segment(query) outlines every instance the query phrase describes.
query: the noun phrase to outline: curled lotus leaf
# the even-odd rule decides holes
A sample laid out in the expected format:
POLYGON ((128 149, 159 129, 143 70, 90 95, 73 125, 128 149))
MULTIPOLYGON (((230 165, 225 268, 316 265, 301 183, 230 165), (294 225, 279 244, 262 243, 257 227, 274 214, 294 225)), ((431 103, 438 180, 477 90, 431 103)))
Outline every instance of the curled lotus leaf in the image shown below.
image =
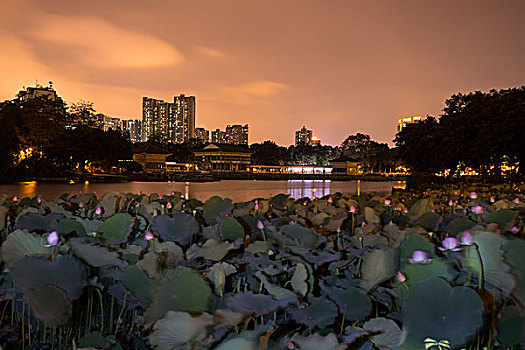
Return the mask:
POLYGON ((33 315, 34 315, 47 326, 53 328, 67 322, 72 311, 72 304, 66 292, 62 289, 54 285, 47 285, 41 284, 31 288, 24 290, 24 299, 31 308, 33 315))
POLYGON ((272 296, 264 294, 256 294, 250 291, 228 295, 226 298, 226 305, 233 311, 246 314, 264 315, 287 306, 291 300, 287 299, 279 300, 274 299, 272 296))
POLYGON ((97 205, 103 208, 104 209, 102 215, 105 219, 115 214, 118 210, 118 205, 120 200, 116 195, 106 194, 102 199, 97 205))
POLYGON ((59 255, 52 261, 37 257, 27 257, 17 260, 9 267, 16 286, 23 291, 30 289, 35 289, 43 285, 53 285, 58 287, 67 292, 67 296, 72 300, 81 296, 85 281, 85 271, 82 263, 77 259, 73 257, 59 255))
POLYGON ((263 284, 265 288, 275 299, 280 300, 291 298, 295 298, 296 296, 293 292, 289 290, 274 284, 270 283, 266 277, 265 277, 261 271, 256 271, 255 275, 263 284))
POLYGON ((167 350, 189 348, 199 347, 198 345, 200 341, 204 340, 207 335, 207 327, 213 324, 213 316, 206 313, 193 317, 188 312, 183 312, 169 311, 164 318, 157 321, 153 327, 153 331, 149 338, 150 343, 156 348, 160 350, 167 350))
POLYGON ((439 278, 432 278, 415 283, 409 290, 403 300, 402 316, 404 328, 408 331, 408 343, 423 345, 426 338, 441 340, 448 340, 454 349, 464 345, 477 331, 482 325, 482 314, 483 304, 479 296, 473 289, 466 287, 452 287, 445 281, 439 278))
POLYGON ((117 245, 127 240, 128 236, 132 229, 133 222, 133 218, 129 214, 125 213, 119 213, 110 217, 103 223, 98 227, 98 231, 101 235, 102 239, 109 245, 117 245))
POLYGON ((243 238, 245 233, 244 229, 240 223, 233 217, 225 217, 221 222, 219 228, 223 238, 232 241, 234 241, 240 238, 243 238))
POLYGON ((347 289, 339 288, 335 288, 330 291, 329 297, 336 302, 341 313, 345 315, 347 320, 356 321, 362 321, 369 315, 372 309, 372 303, 369 296, 363 293, 359 288, 352 287, 347 289))
POLYGON ((206 221, 209 225, 213 224, 219 221, 231 212, 233 208, 233 204, 232 200, 228 198, 224 199, 218 196, 213 196, 204 203, 203 210, 203 216, 206 221))
POLYGON ((318 327, 321 328, 326 327, 333 324, 338 314, 337 306, 331 301, 325 298, 309 297, 309 305, 303 308, 297 307, 288 310, 296 322, 303 324, 310 328, 318 327))
POLYGON ((19 229, 9 234, 1 247, 2 260, 7 264, 20 258, 27 256, 41 256, 45 257, 51 255, 51 249, 44 247, 46 243, 45 239, 41 236, 19 229))
POLYGON ((392 350, 399 349, 400 346, 404 341, 406 337, 406 333, 402 330, 399 327, 393 320, 381 317, 368 320, 363 326, 363 329, 368 333, 374 334, 371 339, 375 346, 381 350, 392 350))
POLYGON ((397 252, 392 248, 386 247, 382 247, 366 254, 363 258, 361 269, 362 278, 360 286, 368 292, 378 285, 394 276, 398 270, 397 265, 397 252))
POLYGON ((322 336, 316 333, 308 336, 303 336, 296 334, 289 340, 300 347, 298 349, 305 350, 316 350, 320 349, 327 350, 342 350, 347 347, 339 343, 337 336, 333 333, 327 334, 326 336, 322 336))
POLYGON ((224 262, 220 263, 217 263, 210 267, 210 269, 205 275, 208 279, 212 281, 215 287, 215 291, 217 295, 222 295, 224 287, 226 281, 226 277, 238 271, 235 266, 224 262))
POLYGON ((198 233, 200 228, 199 225, 192 215, 181 212, 175 212, 172 217, 165 215, 159 215, 154 218, 151 228, 153 232, 157 232, 164 241, 173 241, 185 246, 190 245, 194 236, 198 233))
POLYGON ((513 222, 517 216, 517 212, 514 211, 509 209, 499 209, 501 210, 496 210, 488 214, 486 218, 486 222, 489 223, 497 223, 501 229, 504 229, 508 224, 513 222))
POLYGON ((214 261, 219 261, 227 255, 230 250, 235 248, 235 244, 227 242, 219 242, 213 239, 209 239, 200 247, 196 244, 192 245, 186 252, 186 258, 189 260, 199 257, 214 261))
POLYGON ((127 265, 124 261, 119 259, 117 252, 110 252, 107 248, 88 243, 78 239, 72 239, 69 244, 76 255, 82 260, 93 267, 112 266, 122 267, 127 265))
POLYGON ((303 297, 307 295, 308 291, 308 282, 307 284, 308 276, 308 271, 306 267, 303 263, 298 263, 296 266, 294 273, 292 277, 291 282, 293 289, 303 297))

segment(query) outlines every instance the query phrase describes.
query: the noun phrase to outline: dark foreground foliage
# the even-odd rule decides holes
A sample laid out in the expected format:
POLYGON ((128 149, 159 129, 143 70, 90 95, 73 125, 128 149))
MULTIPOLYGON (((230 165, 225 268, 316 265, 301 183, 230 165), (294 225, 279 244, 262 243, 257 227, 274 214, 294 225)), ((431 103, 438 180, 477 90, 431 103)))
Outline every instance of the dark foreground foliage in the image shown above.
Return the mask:
POLYGON ((0 290, 0 345, 5 349, 296 349, 449 349, 520 348, 525 345, 525 300, 524 186, 509 185, 496 187, 448 188, 418 193, 400 192, 386 198, 366 195, 348 197, 337 193, 320 199, 291 199, 286 195, 240 203, 215 196, 204 202, 181 198, 181 193, 145 195, 110 193, 98 199, 94 194, 65 195, 51 203, 42 198, 0 198, 0 216, 2 272, 0 290))

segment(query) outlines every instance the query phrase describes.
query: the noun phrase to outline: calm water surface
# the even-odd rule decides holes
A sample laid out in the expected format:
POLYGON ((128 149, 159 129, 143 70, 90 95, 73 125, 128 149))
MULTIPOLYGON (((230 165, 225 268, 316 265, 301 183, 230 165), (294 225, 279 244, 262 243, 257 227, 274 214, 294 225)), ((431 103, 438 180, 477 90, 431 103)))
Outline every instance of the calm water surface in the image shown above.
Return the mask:
POLYGON ((93 192, 99 195, 109 192, 125 192, 151 194, 151 193, 168 194, 174 191, 183 193, 186 198, 196 198, 200 200, 205 200, 214 195, 231 198, 234 202, 245 201, 260 197, 265 198, 281 193, 289 194, 292 198, 311 197, 321 197, 330 193, 340 192, 346 194, 372 193, 383 195, 389 194, 393 187, 405 188, 405 183, 400 181, 390 182, 335 181, 325 180, 252 181, 246 180, 223 180, 219 182, 198 183, 182 182, 138 182, 116 183, 79 183, 75 184, 24 182, 9 184, 0 184, 0 193, 6 193, 10 196, 27 197, 33 197, 38 194, 49 200, 57 199, 63 193, 73 194, 93 192))

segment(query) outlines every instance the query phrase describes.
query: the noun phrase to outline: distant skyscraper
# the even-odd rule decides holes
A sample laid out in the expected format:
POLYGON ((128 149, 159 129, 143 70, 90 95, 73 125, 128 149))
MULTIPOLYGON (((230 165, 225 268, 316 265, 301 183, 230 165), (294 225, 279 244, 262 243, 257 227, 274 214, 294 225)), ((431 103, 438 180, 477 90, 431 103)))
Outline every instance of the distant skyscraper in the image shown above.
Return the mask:
POLYGON ((229 144, 240 145, 248 145, 248 128, 249 130, 248 123, 244 125, 227 125, 225 135, 225 142, 229 144))
POLYGON ((97 114, 95 117, 97 121, 101 128, 105 131, 111 130, 115 130, 121 131, 121 122, 120 118, 116 118, 112 117, 102 114, 97 114))
POLYGON ((226 132, 219 130, 221 129, 217 129, 214 131, 212 131, 211 140, 212 143, 226 143, 226 132))
POLYGON ((204 128, 195 128, 195 139, 197 139, 197 140, 205 143, 209 142, 209 131, 204 128))
POLYGON ((397 132, 399 132, 405 127, 409 124, 418 122, 422 120, 422 117, 420 116, 413 116, 411 117, 398 119, 397 126, 397 132))
POLYGON ((295 146, 299 146, 312 145, 312 130, 308 130, 304 125, 301 129, 295 132, 295 146))
POLYGON ((134 143, 142 141, 141 140, 142 121, 140 120, 122 120, 122 132, 127 134, 128 136, 129 134, 129 140, 134 143))
POLYGON ((183 143, 195 137, 195 97, 182 94, 178 96, 174 96, 174 102, 172 103, 145 97, 143 99, 143 107, 142 140, 145 141, 154 137, 167 142, 183 143))

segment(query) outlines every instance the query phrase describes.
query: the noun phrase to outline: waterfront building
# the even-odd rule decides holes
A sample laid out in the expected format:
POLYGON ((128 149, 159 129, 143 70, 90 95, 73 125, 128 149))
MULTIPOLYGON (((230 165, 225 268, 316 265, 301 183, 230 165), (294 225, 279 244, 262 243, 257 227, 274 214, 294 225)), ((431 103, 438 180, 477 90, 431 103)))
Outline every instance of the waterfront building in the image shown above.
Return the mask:
POLYGON ((361 166, 361 162, 357 160, 347 157, 342 157, 338 158, 331 161, 332 169, 333 167, 332 174, 351 175, 356 175, 362 173, 361 166))
POLYGON ((221 129, 217 129, 214 131, 212 131, 211 142, 214 143, 227 143, 226 140, 226 132, 219 130, 221 129))
POLYGON ((204 128, 195 128, 195 138, 196 140, 204 143, 208 143, 209 141, 209 137, 210 135, 209 130, 207 130, 204 128))
POLYGON ((155 146, 151 144, 139 144, 141 145, 134 146, 133 159, 136 162, 140 164, 145 172, 155 173, 166 172, 166 161, 167 157, 171 155, 168 151, 160 147, 155 146))
POLYGON ((143 112, 142 135, 142 140, 146 141, 153 138, 160 141, 179 143, 186 142, 195 137, 195 97, 182 94, 178 96, 174 96, 174 101, 173 103, 146 97, 143 98, 143 112))
POLYGON ((251 155, 254 153, 245 148, 236 145, 224 144, 216 144, 212 143, 200 150, 193 151, 195 158, 195 163, 200 171, 220 172, 243 172, 248 171, 251 163, 251 155))
POLYGON ((248 145, 248 131, 249 127, 248 124, 243 125, 239 125, 235 124, 236 125, 227 125, 225 133, 225 142, 229 144, 238 145, 248 145))
POLYGON ((139 142, 141 141, 142 135, 142 121, 138 119, 134 119, 136 120, 123 120, 121 121, 122 125, 122 132, 129 137, 129 140, 134 143, 139 142))
POLYGON ((423 117, 415 115, 416 116, 413 116, 405 118, 399 118, 397 122, 397 132, 399 132, 405 127, 409 124, 414 123, 420 122, 423 118, 423 117))
POLYGON ((45 87, 37 83, 35 87, 24 87, 18 92, 17 96, 17 100, 22 103, 34 98, 44 97, 53 100, 62 100, 57 94, 57 92, 53 89, 53 85, 52 81, 49 81, 49 86, 45 87))
POLYGON ((295 132, 295 146, 302 146, 311 145, 312 143, 312 130, 308 130, 304 125, 301 129, 295 132))

